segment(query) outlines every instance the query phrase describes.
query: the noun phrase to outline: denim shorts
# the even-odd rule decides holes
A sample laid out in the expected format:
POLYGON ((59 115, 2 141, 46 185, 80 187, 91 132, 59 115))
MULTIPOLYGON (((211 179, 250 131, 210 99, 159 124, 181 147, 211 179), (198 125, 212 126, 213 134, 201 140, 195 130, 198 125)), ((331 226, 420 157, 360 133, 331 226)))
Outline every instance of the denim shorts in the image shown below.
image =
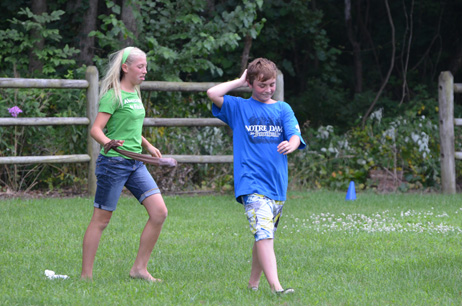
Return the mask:
POLYGON ((284 203, 284 201, 277 201, 256 193, 248 195, 242 196, 241 200, 244 205, 246 215, 249 222, 250 229, 255 238, 255 242, 264 239, 273 239, 281 216, 284 203))
POLYGON ((97 157, 95 174, 97 178, 97 187, 95 196, 94 207, 109 211, 114 211, 124 186, 135 196, 141 204, 147 197, 160 192, 159 188, 144 164, 142 162, 131 159, 126 159, 122 157, 107 157, 101 154, 97 157))

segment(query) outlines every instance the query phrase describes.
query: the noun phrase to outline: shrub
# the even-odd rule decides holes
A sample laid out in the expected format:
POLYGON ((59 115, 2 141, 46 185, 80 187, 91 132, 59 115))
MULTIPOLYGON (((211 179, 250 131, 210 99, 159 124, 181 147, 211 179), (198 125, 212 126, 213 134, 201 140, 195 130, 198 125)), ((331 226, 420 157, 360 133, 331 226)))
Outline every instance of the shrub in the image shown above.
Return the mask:
POLYGON ((439 143, 439 132, 436 116, 426 116, 421 114, 426 110, 426 106, 421 104, 417 111, 409 110, 394 118, 383 118, 383 109, 378 110, 372 114, 364 128, 354 127, 342 135, 337 135, 333 126, 322 126, 317 129, 308 129, 304 132, 304 136, 309 145, 309 150, 296 152, 292 160, 293 167, 291 183, 292 188, 301 187, 340 189, 347 190, 349 181, 354 180, 360 188, 376 188, 376 183, 372 181, 370 176, 371 170, 383 170, 389 173, 403 172, 403 179, 395 177, 398 183, 396 187, 403 191, 426 188, 438 189, 440 182, 439 143))

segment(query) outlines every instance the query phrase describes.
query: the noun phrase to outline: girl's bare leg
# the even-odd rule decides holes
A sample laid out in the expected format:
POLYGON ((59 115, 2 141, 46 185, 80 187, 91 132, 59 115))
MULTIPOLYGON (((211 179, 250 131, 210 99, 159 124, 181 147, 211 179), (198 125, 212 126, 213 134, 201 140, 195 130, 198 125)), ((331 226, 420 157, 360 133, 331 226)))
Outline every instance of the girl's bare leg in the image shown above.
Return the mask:
POLYGON ((112 211, 106 211, 98 208, 94 208, 94 212, 89 225, 84 236, 83 242, 82 255, 82 264, 81 279, 92 279, 92 274, 95 257, 103 230, 107 227, 112 215, 112 211))
POLYGON ((147 270, 147 266, 153 249, 159 237, 163 224, 168 214, 168 211, 161 194, 155 194, 148 197, 142 203, 148 212, 149 218, 141 235, 138 253, 130 273, 130 277, 144 279, 150 281, 160 281, 159 279, 155 279, 147 270))

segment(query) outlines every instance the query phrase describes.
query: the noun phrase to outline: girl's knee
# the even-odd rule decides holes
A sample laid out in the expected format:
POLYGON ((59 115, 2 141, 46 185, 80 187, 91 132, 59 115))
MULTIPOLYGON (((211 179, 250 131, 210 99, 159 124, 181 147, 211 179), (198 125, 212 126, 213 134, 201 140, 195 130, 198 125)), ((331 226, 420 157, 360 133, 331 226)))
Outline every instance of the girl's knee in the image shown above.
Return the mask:
POLYGON ((92 235, 98 232, 103 232, 107 226, 108 226, 109 222, 103 222, 96 220, 91 220, 89 225, 88 225, 86 233, 92 235))
POLYGON ((168 214, 168 210, 162 197, 160 194, 156 194, 145 199, 142 204, 144 205, 151 219, 157 220, 162 222, 167 218, 168 214))
POLYGON ((105 221, 104 221, 100 223, 100 226, 103 231, 109 224, 109 220, 105 221))
POLYGON ((156 215, 158 222, 163 223, 166 219, 168 215, 168 210, 164 205, 164 208, 160 209, 160 211, 156 215))
POLYGON ((166 206, 164 205, 158 205, 154 207, 150 207, 148 210, 149 218, 149 222, 150 222, 154 225, 158 226, 162 226, 168 215, 168 211, 166 206))
POLYGON ((149 217, 148 222, 152 225, 156 227, 162 227, 165 221, 167 216, 165 215, 157 215, 155 216, 150 216, 150 219, 149 217))
POLYGON ((109 220, 93 220, 92 222, 94 225, 95 226, 101 231, 102 231, 108 226, 109 222, 109 220))
POLYGON ((111 218, 112 214, 112 212, 95 209, 94 213, 90 222, 96 227, 102 231, 103 230, 107 227, 111 218))

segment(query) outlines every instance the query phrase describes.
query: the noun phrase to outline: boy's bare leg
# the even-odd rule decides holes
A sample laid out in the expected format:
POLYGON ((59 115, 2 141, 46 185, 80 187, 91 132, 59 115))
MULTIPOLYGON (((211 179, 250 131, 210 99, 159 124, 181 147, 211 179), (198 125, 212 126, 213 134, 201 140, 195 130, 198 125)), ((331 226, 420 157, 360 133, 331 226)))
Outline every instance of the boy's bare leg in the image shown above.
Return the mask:
POLYGON ((258 288, 260 280, 263 270, 260 264, 258 256, 258 250, 256 244, 258 242, 254 242, 252 253, 252 265, 250 278, 248 286, 248 288, 258 288))
POLYGON ((112 215, 112 211, 106 211, 98 208, 94 208, 94 212, 89 225, 84 236, 83 242, 82 255, 82 264, 81 279, 92 279, 92 273, 95 257, 103 231, 107 226, 109 222, 112 215))
POLYGON ((155 194, 150 196, 143 201, 143 204, 148 212, 149 218, 141 235, 138 253, 130 273, 130 277, 144 279, 150 281, 161 281, 155 278, 147 271, 147 267, 150 256, 159 236, 164 222, 167 216, 168 212, 161 194, 155 194))
POLYGON ((255 243, 256 248, 258 257, 259 264, 264 273, 266 277, 270 287, 273 292, 283 290, 278 278, 277 267, 276 256, 275 256, 273 239, 264 239, 256 242, 255 243))

